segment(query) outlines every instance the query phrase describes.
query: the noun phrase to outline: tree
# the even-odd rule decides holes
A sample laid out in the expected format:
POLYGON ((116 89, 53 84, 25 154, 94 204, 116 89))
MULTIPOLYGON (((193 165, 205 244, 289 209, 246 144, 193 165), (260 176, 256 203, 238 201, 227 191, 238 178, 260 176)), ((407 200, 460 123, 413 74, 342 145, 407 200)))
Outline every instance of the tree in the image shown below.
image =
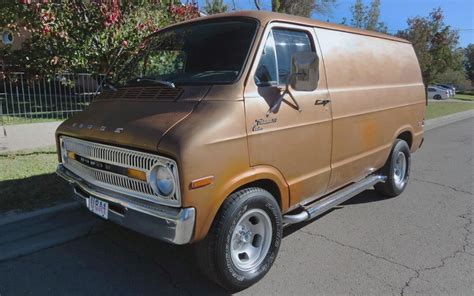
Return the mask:
POLYGON ((430 84, 438 82, 440 75, 447 72, 450 69, 458 71, 462 68, 462 62, 459 51, 456 51, 459 37, 458 32, 450 27, 444 24, 443 20, 444 18, 442 10, 439 8, 433 10, 428 17, 417 16, 407 20, 408 28, 397 33, 397 36, 411 41, 417 55, 425 84, 430 84))
MULTIPOLYGON (((271 5, 272 11, 277 12, 295 15, 307 17, 311 17, 312 13, 320 14, 321 15, 329 13, 336 3, 336 0, 272 0, 271 5)), ((259 10, 262 9, 262 2, 259 0, 254 0, 255 7, 259 10)))
POLYGON ((387 27, 384 22, 379 21, 380 17, 380 11, 381 1, 379 0, 372 0, 367 15, 367 20, 366 29, 369 30, 377 31, 382 32, 387 32, 387 27))
POLYGON ((224 0, 206 0, 205 3, 203 10, 209 15, 226 12, 228 10, 228 6, 222 1, 224 0))
POLYGON ((465 58, 464 62, 464 66, 467 74, 467 77, 472 81, 474 81, 474 44, 470 43, 464 50, 465 58))
POLYGON ((458 86, 463 85, 466 79, 466 72, 464 68, 465 54, 463 47, 454 49, 452 54, 453 58, 453 62, 445 71, 440 73, 436 75, 434 79, 433 79, 435 83, 440 83, 456 85, 458 86))
POLYGON ((387 27, 384 22, 380 21, 380 0, 371 0, 370 5, 366 5, 360 0, 356 0, 355 4, 351 7, 351 11, 352 17, 350 25, 353 27, 380 32, 387 33, 387 27))
POLYGON ((49 74, 68 71, 81 72, 105 72, 112 60, 121 52, 117 59, 117 65, 123 65, 136 51, 138 46, 143 38, 158 29, 173 23, 199 16, 197 5, 193 2, 184 5, 178 0, 162 1, 138 0, 120 1, 101 0, 89 1, 75 0, 51 1, 45 0, 39 1, 22 0, 18 1, 7 1, 0 11, 0 27, 5 27, 14 32, 18 32, 20 28, 24 28, 31 35, 22 45, 21 49, 15 50, 10 46, 0 47, 0 54, 5 62, 31 74, 49 74))
POLYGON ((366 7, 362 1, 363 0, 357 0, 353 6, 351 6, 351 12, 352 16, 351 23, 350 25, 357 28, 364 28, 365 26, 365 22, 366 14, 365 16, 366 11, 366 7))
POLYGON ((460 70, 447 69, 446 71, 437 75, 436 83, 441 83, 453 85, 458 86, 464 85, 466 78, 465 72, 460 70))

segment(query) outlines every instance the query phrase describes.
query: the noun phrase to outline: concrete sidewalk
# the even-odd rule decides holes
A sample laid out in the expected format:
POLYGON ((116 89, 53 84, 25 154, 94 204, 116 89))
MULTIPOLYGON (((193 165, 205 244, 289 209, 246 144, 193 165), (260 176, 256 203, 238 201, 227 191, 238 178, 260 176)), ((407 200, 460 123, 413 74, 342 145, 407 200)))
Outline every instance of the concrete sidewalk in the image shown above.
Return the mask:
POLYGON ((4 126, 6 133, 6 137, 2 130, 0 133, 0 153, 29 149, 35 149, 50 146, 55 144, 55 140, 54 136, 56 128, 63 122, 59 121, 54 122, 36 123, 16 125, 8 125, 4 126))
POLYGON ((449 99, 436 100, 432 99, 428 99, 428 102, 431 103, 436 103, 451 102, 464 103, 462 102, 470 103, 474 103, 474 101, 470 100, 465 100, 459 99, 447 98, 449 99))
POLYGON ((469 111, 465 111, 456 113, 449 115, 436 118, 428 120, 425 121, 425 125, 424 130, 427 131, 435 128, 453 123, 459 121, 473 117, 474 117, 474 110, 467 110, 469 111))

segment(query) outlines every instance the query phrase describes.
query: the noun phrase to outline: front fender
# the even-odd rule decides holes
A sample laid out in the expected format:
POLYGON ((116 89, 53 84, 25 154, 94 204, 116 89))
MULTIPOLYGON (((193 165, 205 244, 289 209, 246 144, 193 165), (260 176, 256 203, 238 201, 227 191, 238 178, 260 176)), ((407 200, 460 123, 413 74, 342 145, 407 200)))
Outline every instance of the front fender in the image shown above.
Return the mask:
POLYGON ((284 214, 289 208, 289 188, 287 183, 282 174, 274 167, 261 165, 263 166, 260 166, 251 167, 247 170, 226 181, 223 185, 213 191, 214 200, 213 201, 212 206, 206 209, 197 209, 197 211, 205 211, 205 213, 200 213, 200 215, 207 218, 197 222, 195 230, 194 241, 202 240, 207 234, 221 206, 228 196, 240 188, 259 180, 269 180, 276 184, 280 193, 280 199, 278 201, 282 208, 281 210, 284 214))

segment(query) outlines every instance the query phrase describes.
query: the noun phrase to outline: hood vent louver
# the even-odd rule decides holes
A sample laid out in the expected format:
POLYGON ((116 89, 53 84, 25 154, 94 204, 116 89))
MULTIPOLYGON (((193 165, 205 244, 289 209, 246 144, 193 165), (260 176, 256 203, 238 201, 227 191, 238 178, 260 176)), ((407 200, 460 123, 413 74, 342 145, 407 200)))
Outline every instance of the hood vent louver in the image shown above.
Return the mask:
POLYGON ((103 100, 112 99, 114 100, 127 99, 158 100, 163 100, 172 101, 176 100, 180 97, 183 92, 183 89, 178 87, 176 88, 172 88, 164 86, 160 86, 146 87, 140 86, 142 87, 125 87, 121 88, 116 91, 110 90, 103 90, 100 95, 96 96, 96 100, 103 100))

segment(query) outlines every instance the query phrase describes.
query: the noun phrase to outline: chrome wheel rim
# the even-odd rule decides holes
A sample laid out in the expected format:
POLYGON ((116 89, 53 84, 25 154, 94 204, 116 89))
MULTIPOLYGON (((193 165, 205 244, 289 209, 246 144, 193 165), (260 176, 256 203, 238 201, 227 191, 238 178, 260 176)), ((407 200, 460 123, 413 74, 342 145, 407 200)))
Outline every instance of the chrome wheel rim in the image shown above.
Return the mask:
POLYGON ((231 259, 236 268, 242 271, 249 271, 259 266, 265 258, 270 247, 272 236, 272 226, 270 218, 266 212, 260 209, 251 209, 242 216, 237 223, 233 231, 230 246, 231 259))
POLYGON ((398 152, 395 162, 394 167, 394 181, 398 188, 402 188, 406 182, 406 178, 407 162, 405 154, 402 152, 398 152))

